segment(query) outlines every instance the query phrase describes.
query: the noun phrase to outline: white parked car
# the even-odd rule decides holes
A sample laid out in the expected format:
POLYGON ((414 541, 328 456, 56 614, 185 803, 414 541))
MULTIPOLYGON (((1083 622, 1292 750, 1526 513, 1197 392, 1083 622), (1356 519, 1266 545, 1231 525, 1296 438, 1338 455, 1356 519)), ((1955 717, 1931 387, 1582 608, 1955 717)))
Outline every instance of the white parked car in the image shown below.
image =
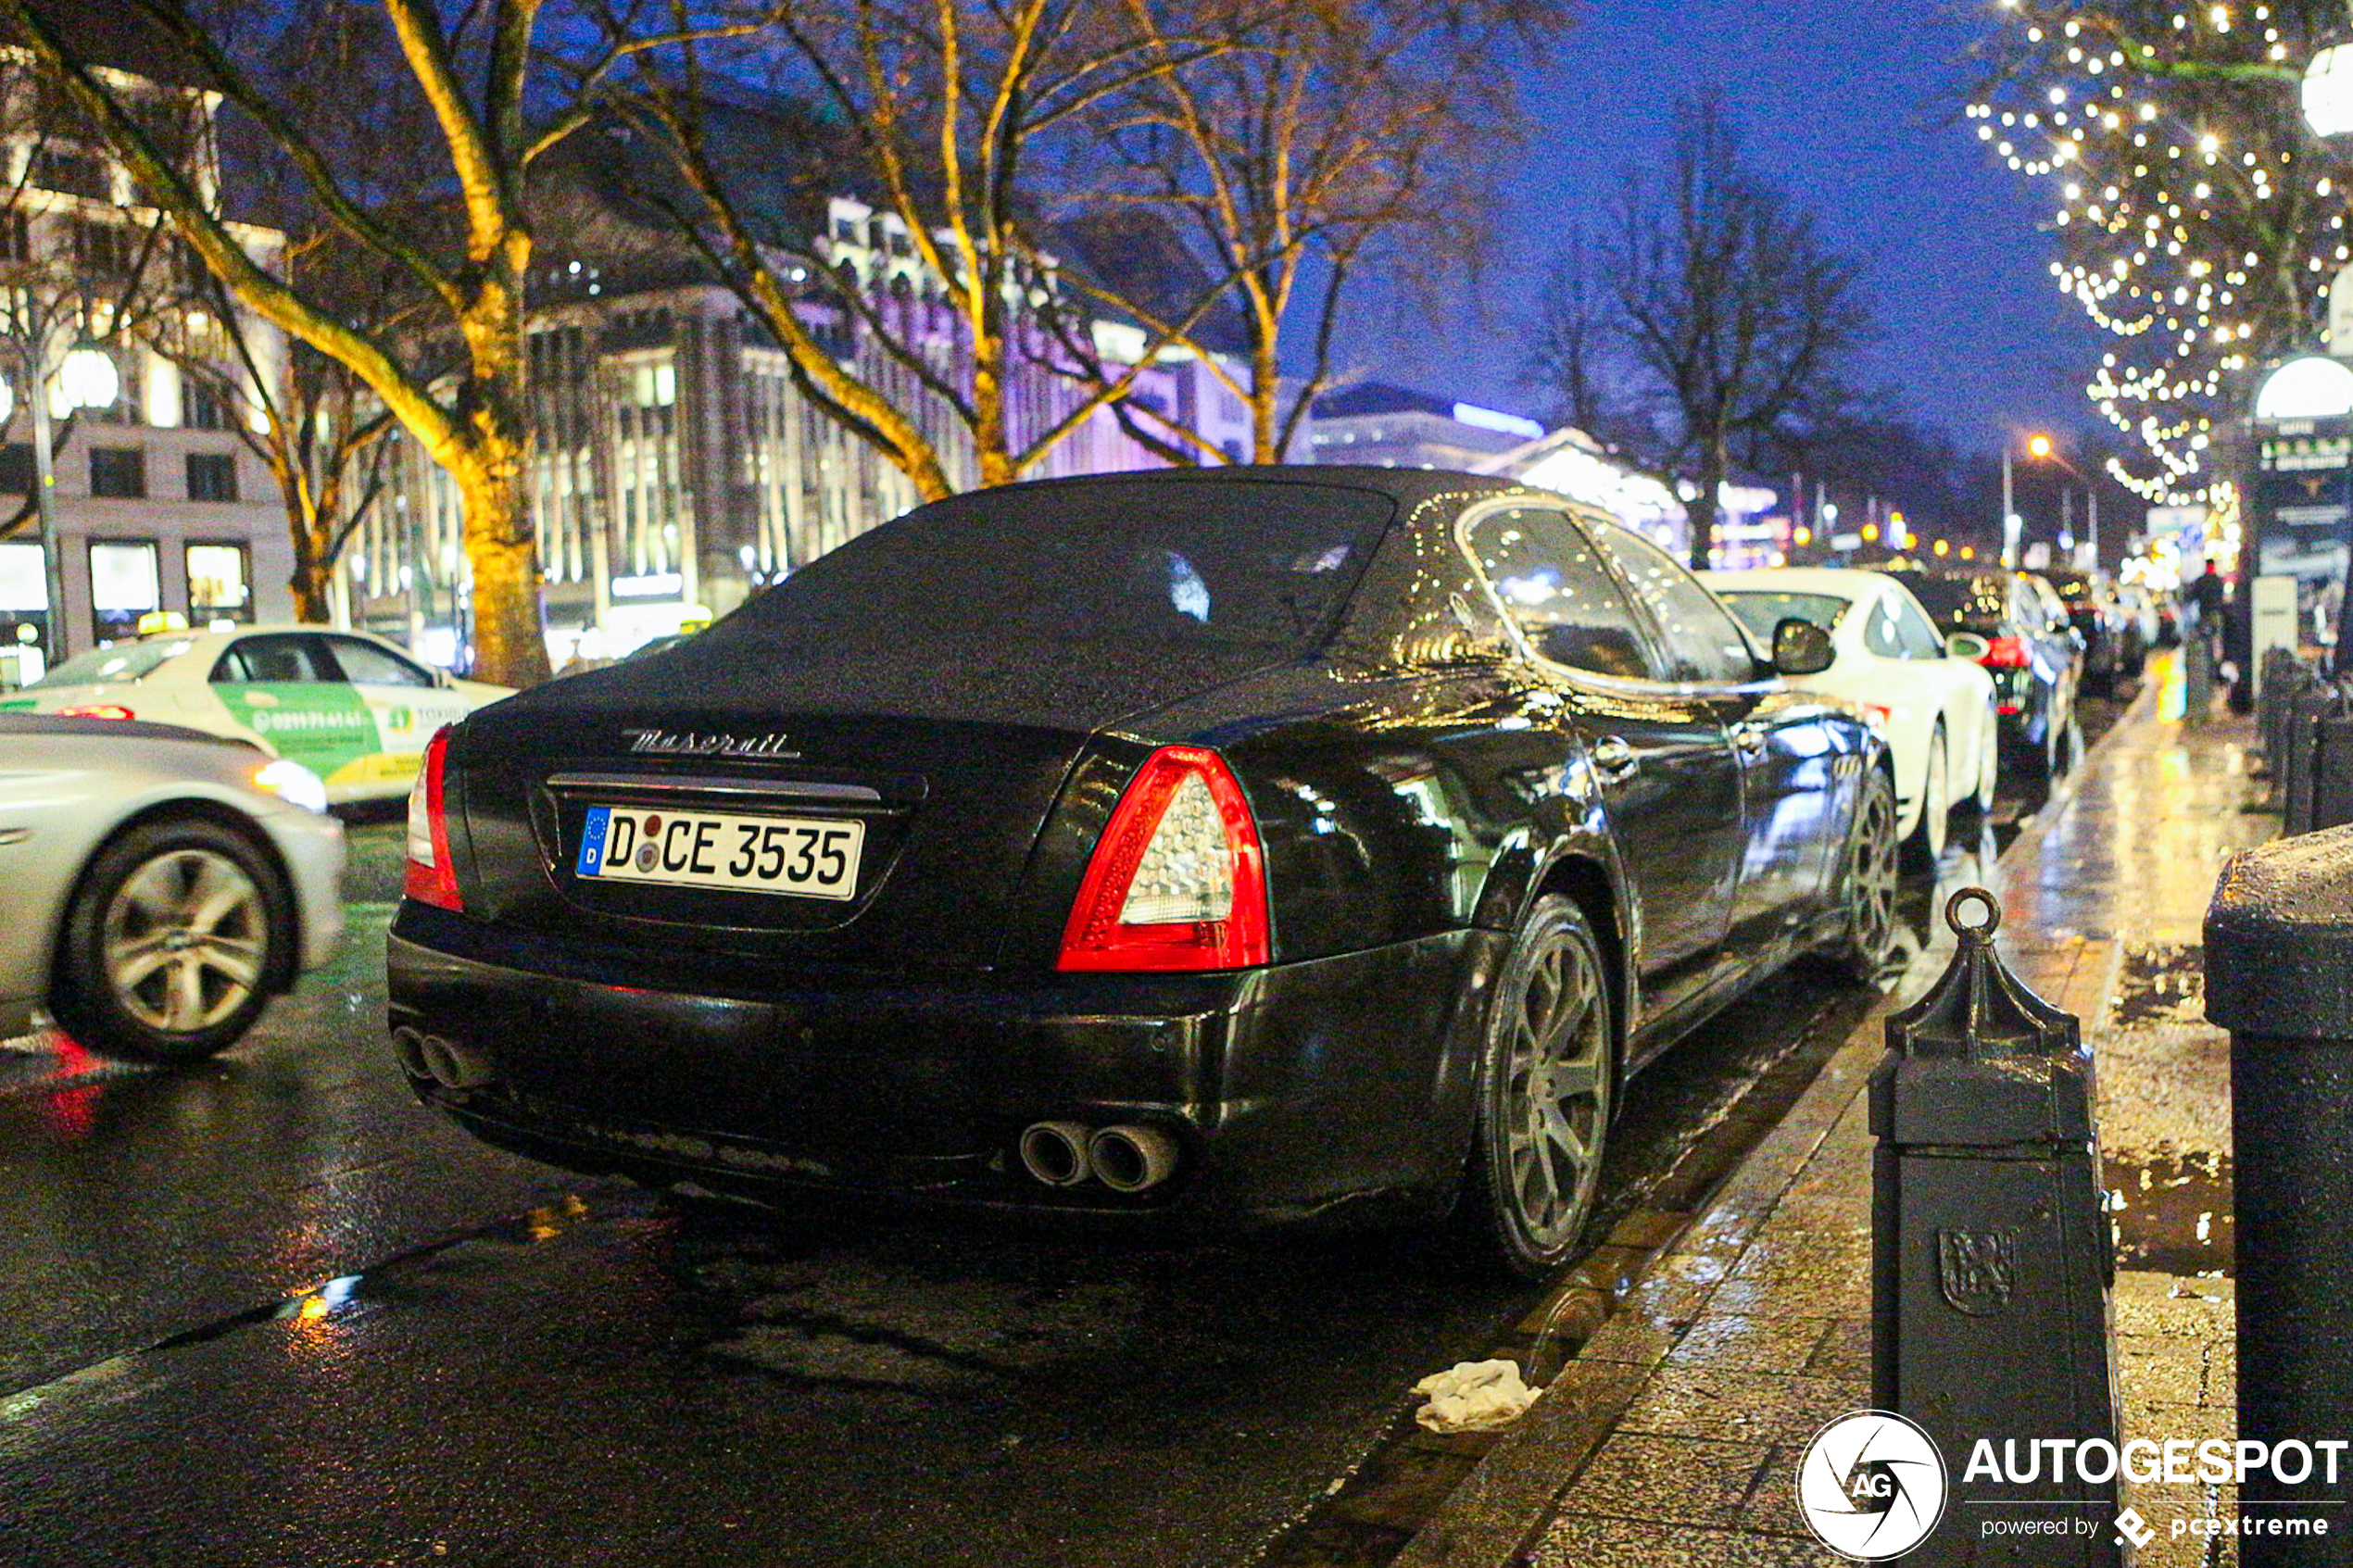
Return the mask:
POLYGON ((154 721, 246 741, 300 763, 323 780, 331 803, 402 798, 418 771, 426 744, 437 730, 510 694, 507 688, 454 679, 375 635, 284 624, 216 632, 164 632, 92 650, 56 666, 40 681, 0 700, 0 709, 100 719, 154 721))
POLYGON ((201 1060, 234 1043, 258 1017, 269 997, 331 956, 343 933, 341 824, 325 813, 325 790, 307 767, 252 746, 168 725, 0 713, 0 1039, 24 1033, 42 1008, 79 1044, 107 1055, 161 1062, 201 1060))
POLYGON ((1992 809, 1997 786, 1999 743, 1994 682, 1975 659, 1982 646, 1952 648, 1907 589, 1878 572, 1832 569, 1777 569, 1701 574, 1763 646, 1770 646, 1774 627, 1785 618, 1802 618, 1830 631, 1836 657, 1829 671, 1790 684, 1843 697, 1863 710, 1888 740, 1896 773, 1900 830, 1917 855, 1931 859, 1944 850, 1952 808, 1967 804, 1982 813, 1992 809))

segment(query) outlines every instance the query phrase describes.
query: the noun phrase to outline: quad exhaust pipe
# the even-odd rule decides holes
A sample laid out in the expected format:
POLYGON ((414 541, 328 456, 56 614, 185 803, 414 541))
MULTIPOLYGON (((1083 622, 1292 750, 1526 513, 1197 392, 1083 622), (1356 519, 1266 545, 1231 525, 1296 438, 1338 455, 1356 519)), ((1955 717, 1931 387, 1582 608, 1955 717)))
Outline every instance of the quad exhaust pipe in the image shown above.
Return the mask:
POLYGON ((1148 1126, 1123 1124, 1098 1130, 1088 1141, 1088 1160, 1097 1177, 1114 1191, 1132 1194, 1155 1186, 1174 1173, 1177 1162, 1177 1146, 1168 1135, 1148 1126))
POLYGON ((1091 1173, 1088 1152, 1088 1130, 1077 1123, 1057 1121, 1035 1123, 1022 1133, 1018 1148, 1024 1168, 1031 1177, 1051 1187, 1065 1188, 1083 1184, 1091 1173))
POLYGON ((1161 1184, 1176 1171, 1180 1148, 1170 1135, 1146 1125, 1122 1124, 1094 1130, 1069 1120, 1033 1123, 1022 1133, 1017 1148, 1023 1168, 1035 1180, 1050 1187, 1067 1189, 1095 1179, 1121 1194, 1137 1194, 1161 1184))
POLYGON ((447 1088, 472 1090, 492 1083, 497 1075, 487 1058, 470 1047, 404 1025, 393 1031, 393 1047, 403 1067, 412 1076, 429 1079, 447 1088))

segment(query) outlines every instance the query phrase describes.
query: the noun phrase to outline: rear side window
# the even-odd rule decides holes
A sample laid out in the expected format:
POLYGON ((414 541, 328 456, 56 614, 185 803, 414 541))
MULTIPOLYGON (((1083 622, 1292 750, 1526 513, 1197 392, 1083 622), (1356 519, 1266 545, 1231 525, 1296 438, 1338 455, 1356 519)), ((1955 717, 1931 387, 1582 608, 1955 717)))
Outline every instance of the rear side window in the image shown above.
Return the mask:
POLYGON ((1011 488, 961 496, 923 508, 815 560, 741 612, 749 624, 800 633, 870 636, 911 624, 937 628, 943 653, 1009 644, 1225 645, 1303 653, 1322 646, 1387 527, 1395 503, 1376 492, 1310 483, 1158 482, 1011 488))
POLYGON ((331 639, 335 659, 346 680, 355 684, 420 687, 430 687, 434 684, 432 676, 420 667, 372 644, 355 637, 337 636, 331 639))
POLYGON ((1756 673, 1755 658, 1739 627, 1714 595, 1663 551, 1626 529, 1604 525, 1592 531, 1616 561, 1665 638, 1675 670, 1673 679, 1696 684, 1719 684, 1753 680, 1756 673))
POLYGON ((1720 598, 1761 646, 1770 646, 1780 621, 1793 618, 1805 620, 1829 632, 1836 629, 1851 602, 1837 596, 1778 591, 1737 590, 1722 593, 1720 598))
POLYGON ((1465 531, 1465 543, 1506 614, 1542 657, 1572 669, 1625 679, 1661 679, 1638 616, 1589 539, 1561 513, 1513 508, 1477 518, 1465 531))
POLYGON ((1943 640, 1910 596, 1898 590, 1889 592, 1888 602, 1894 610, 1894 628, 1904 657, 1917 660, 1943 659, 1947 652, 1943 640))
POLYGON ((237 642, 223 653, 210 676, 214 683, 293 684, 330 681, 337 678, 325 670, 314 639, 306 635, 247 637, 237 642))

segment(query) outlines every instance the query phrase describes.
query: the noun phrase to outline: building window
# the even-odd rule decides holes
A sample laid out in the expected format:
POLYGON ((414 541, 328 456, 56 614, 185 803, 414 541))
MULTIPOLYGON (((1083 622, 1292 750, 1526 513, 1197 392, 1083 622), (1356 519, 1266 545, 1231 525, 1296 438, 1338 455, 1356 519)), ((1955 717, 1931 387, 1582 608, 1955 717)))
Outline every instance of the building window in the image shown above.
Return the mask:
POLYGON ((144 449, 136 447, 113 447, 94 446, 90 449, 90 492, 94 496, 119 498, 145 498, 147 494, 144 449))
POLYGON ((191 501, 234 502, 239 498, 234 454, 191 453, 185 458, 187 496, 191 501))
POLYGON ((113 200, 110 173, 105 160, 92 154, 71 149, 51 147, 41 149, 34 157, 31 183, 42 189, 107 201, 113 200))
POLYGON ((182 379, 182 422, 189 428, 210 431, 223 431, 231 428, 229 403, 221 389, 207 376, 193 376, 182 379))
POLYGON ((194 625, 221 619, 245 621, 252 618, 247 551, 244 544, 233 542, 188 544, 185 554, 190 621, 194 625))
POLYGON ((11 442, 0 446, 0 492, 17 495, 31 495, 36 483, 33 449, 29 442, 11 442))
POLYGON ((88 546, 94 632, 99 641, 118 640, 135 634, 141 617, 160 608, 157 545, 152 541, 94 541, 88 546))

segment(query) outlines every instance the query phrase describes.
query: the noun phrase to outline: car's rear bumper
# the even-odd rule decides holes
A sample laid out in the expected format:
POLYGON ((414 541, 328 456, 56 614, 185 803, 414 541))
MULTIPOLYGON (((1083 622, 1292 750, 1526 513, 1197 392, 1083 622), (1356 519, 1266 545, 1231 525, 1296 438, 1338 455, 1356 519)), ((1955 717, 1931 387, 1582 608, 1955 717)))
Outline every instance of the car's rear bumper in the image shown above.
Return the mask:
POLYGON ((1482 980, 1507 940, 1497 933, 1456 932, 1360 953, 1224 975, 911 975, 804 967, 783 973, 599 947, 511 933, 409 903, 389 938, 391 1023, 458 1045, 491 1081, 459 1089, 409 1073, 419 1096, 489 1142, 570 1167, 761 1197, 810 1189, 1136 1215, 1291 1218, 1364 1207, 1424 1213, 1448 1200, 1468 1142, 1469 1073, 1482 980), (1026 1174, 1015 1150, 1023 1128, 1046 1121, 1147 1126, 1172 1137, 1179 1153, 1174 1176, 1139 1194, 1117 1194, 1098 1181, 1052 1189, 1026 1174))
POLYGON ((296 808, 271 812, 258 820, 286 870, 294 892, 299 944, 299 969, 316 969, 334 955, 346 931, 341 879, 346 853, 344 826, 333 817, 296 808))

